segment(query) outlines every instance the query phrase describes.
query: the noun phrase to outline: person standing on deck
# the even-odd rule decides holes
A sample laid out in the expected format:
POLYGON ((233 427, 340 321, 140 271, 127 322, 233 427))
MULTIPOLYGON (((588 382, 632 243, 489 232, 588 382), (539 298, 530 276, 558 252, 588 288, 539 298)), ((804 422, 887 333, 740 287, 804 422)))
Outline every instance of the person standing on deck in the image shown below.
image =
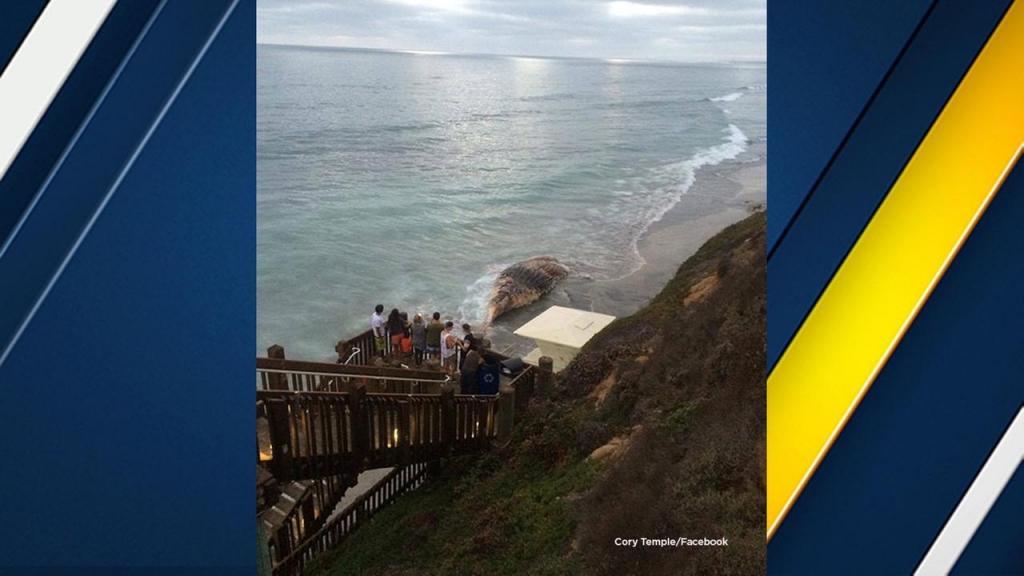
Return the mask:
POLYGON ((479 340, 472 332, 471 327, 467 322, 461 326, 464 332, 464 344, 463 349, 467 351, 470 349, 479 345, 479 340))
POLYGON ((446 372, 449 376, 454 375, 457 367, 457 357, 456 353, 459 346, 459 339, 452 333, 453 323, 449 321, 445 323, 444 330, 441 334, 441 344, 440 348, 441 352, 442 364, 446 372))
POLYGON ((401 354, 401 343, 405 336, 406 325, 401 316, 397 308, 391 311, 387 320, 387 329, 390 334, 392 349, 392 354, 395 359, 399 361, 401 354))
POLYGON ((482 362, 482 358, 475 346, 470 346, 463 361, 460 386, 462 394, 478 394, 478 386, 477 375, 479 366, 482 362))
POLYGON ((412 353, 411 327, 412 325, 409 319, 407 312, 401 312, 400 316, 404 325, 403 336, 401 343, 401 352, 403 359, 407 356, 412 353))
POLYGON ((425 352, 427 348, 427 329, 420 314, 416 314, 413 319, 413 322, 410 329, 413 347, 415 366, 421 366, 423 361, 425 352))
POLYGON ((471 327, 468 323, 464 323, 461 327, 464 333, 463 340, 459 342, 459 346, 461 347, 462 351, 460 367, 460 371, 463 367, 469 350, 478 346, 479 341, 471 331, 471 327))
POLYGON ((379 304, 375 307, 375 311, 371 318, 371 328, 373 333, 376 351, 376 355, 383 357, 385 352, 385 335, 384 320, 382 316, 384 309, 383 304, 379 304))
POLYGON ((431 320, 426 327, 426 353, 427 357, 435 357, 440 355, 441 347, 441 334, 444 328, 443 324, 440 321, 440 312, 434 312, 431 320))

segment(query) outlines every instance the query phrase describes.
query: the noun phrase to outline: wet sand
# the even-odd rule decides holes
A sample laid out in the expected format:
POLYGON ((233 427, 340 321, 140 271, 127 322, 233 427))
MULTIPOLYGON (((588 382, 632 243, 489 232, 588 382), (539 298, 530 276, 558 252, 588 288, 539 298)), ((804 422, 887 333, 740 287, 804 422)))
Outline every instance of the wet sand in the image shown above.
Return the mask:
POLYGON ((697 183, 691 193, 649 229, 639 242, 639 251, 645 262, 641 268, 632 274, 619 279, 586 283, 567 282, 565 288, 574 306, 617 316, 630 315, 648 302, 674 277, 680 265, 696 252, 710 238, 729 225, 743 219, 766 202, 766 165, 763 160, 749 165, 717 166, 698 173, 697 183))
POLYGON ((622 278, 599 280, 571 276, 551 293, 533 305, 506 314, 496 322, 489 334, 495 349, 514 356, 525 355, 533 346, 533 342, 513 335, 513 331, 550 306, 557 305, 589 310, 619 317, 631 315, 656 296, 676 272, 681 264, 692 255, 710 238, 727 226, 766 206, 766 163, 763 143, 756 143, 744 156, 756 155, 759 160, 742 163, 729 163, 701 168, 697 173, 694 185, 674 207, 650 227, 638 242, 638 250, 645 263, 637 270, 622 278))

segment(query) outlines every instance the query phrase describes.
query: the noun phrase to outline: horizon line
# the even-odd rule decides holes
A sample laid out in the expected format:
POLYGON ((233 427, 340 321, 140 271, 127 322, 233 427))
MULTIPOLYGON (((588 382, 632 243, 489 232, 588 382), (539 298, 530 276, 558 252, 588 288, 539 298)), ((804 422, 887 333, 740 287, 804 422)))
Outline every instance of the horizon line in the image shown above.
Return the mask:
POLYGON ((522 54, 512 54, 477 52, 449 52, 426 50, 387 48, 377 48, 354 46, 343 46, 316 44, 299 44, 280 42, 266 42, 256 41, 257 46, 296 48, 308 48, 333 50, 361 51, 430 56, 458 56, 564 60, 582 60, 629 64, 720 65, 735 65, 742 64, 767 65, 767 59, 735 60, 692 60, 694 61, 624 57, 572 56, 561 56, 522 54))

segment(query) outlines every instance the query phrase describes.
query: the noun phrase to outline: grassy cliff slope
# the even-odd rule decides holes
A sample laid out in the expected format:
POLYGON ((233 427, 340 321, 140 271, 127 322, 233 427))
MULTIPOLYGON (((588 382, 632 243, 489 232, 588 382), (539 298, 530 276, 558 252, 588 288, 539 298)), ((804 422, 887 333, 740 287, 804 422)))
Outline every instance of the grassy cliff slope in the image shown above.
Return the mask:
POLYGON ((680 268, 676 276, 650 304, 630 317, 619 319, 594 338, 570 367, 560 374, 555 399, 533 402, 508 446, 479 457, 452 461, 422 489, 401 498, 320 562, 314 572, 321 574, 645 574, 752 574, 764 572, 765 407, 765 215, 759 212, 717 234, 680 268), (728 538, 728 547, 626 547, 614 545, 616 538, 680 538, 728 538))

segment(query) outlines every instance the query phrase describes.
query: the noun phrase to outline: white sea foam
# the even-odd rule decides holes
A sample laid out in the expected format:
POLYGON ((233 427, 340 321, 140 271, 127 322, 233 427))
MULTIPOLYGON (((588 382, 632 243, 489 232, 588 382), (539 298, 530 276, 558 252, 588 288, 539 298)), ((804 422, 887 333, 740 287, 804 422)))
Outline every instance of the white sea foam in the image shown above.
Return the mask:
POLYGON ((702 150, 685 160, 658 168, 654 172, 651 184, 655 185, 640 204, 637 197, 631 198, 631 204, 640 210, 630 210, 631 206, 623 204, 611 207, 609 214, 624 213, 629 214, 632 221, 628 227, 630 234, 629 241, 633 257, 633 264, 625 275, 629 275, 641 268, 645 262, 639 250, 639 241, 652 225, 660 220, 676 205, 695 183, 697 171, 702 167, 717 165, 736 158, 746 150, 749 141, 746 135, 735 125, 729 124, 725 131, 729 132, 723 139, 722 143, 702 150))
POLYGON ((657 215, 646 224, 644 231, 652 224, 660 220, 681 198, 695 183, 697 169, 706 166, 713 166, 736 158, 747 149, 748 138, 734 123, 727 126, 728 135, 723 138, 723 143, 698 152, 690 158, 681 162, 668 166, 672 170, 677 170, 681 177, 675 191, 669 195, 670 202, 663 203, 657 210, 657 215))
POLYGON ((465 297, 457 309, 458 324, 467 323, 474 325, 479 325, 486 321, 487 309, 491 294, 491 289, 497 277, 508 265, 493 264, 488 266, 488 271, 467 287, 465 297))
POLYGON ((721 96, 710 98, 709 100, 713 102, 732 102, 738 99, 743 96, 743 92, 734 92, 729 94, 721 96))

